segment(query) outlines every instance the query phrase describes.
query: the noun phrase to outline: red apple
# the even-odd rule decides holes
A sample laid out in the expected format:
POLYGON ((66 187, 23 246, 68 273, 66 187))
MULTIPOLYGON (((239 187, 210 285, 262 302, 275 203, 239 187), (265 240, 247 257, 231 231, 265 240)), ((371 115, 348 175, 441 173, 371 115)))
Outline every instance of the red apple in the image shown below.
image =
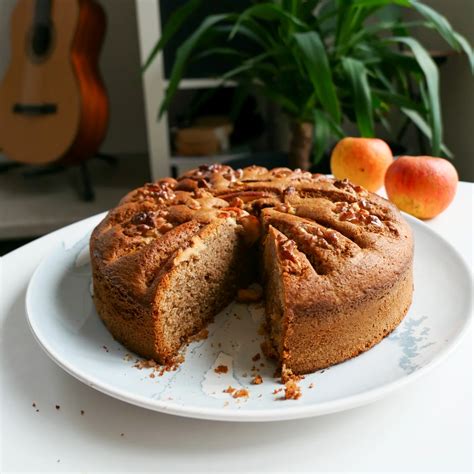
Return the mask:
POLYGON ((393 155, 388 145, 383 140, 375 138, 364 138, 346 137, 339 141, 332 152, 330 165, 332 174, 339 179, 347 178, 354 183, 362 186, 371 191, 376 191, 383 185, 385 173, 387 169, 393 161, 393 155))
POLYGON ((447 208, 455 196, 458 180, 457 171, 451 163, 445 159, 426 156, 401 156, 388 168, 385 178, 385 186, 389 199, 400 209, 422 219, 429 219, 435 217, 447 208))

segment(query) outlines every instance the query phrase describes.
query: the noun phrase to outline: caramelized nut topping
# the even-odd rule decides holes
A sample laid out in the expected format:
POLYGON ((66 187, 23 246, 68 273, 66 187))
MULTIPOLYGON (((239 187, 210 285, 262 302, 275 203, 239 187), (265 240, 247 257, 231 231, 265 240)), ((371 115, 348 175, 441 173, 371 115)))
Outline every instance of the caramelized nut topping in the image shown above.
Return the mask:
POLYGON ((199 186, 197 181, 189 178, 185 178, 181 180, 180 180, 177 185, 175 189, 177 190, 190 191, 195 191, 199 186))
POLYGON ((290 175, 294 172, 288 168, 284 167, 280 167, 278 168, 274 168, 271 173, 276 177, 285 177, 290 175))
POLYGON ((140 212, 132 217, 131 222, 132 224, 137 225, 145 225, 149 227, 154 227, 155 223, 153 219, 153 213, 151 212, 140 212))
POLYGON ((239 222, 242 226, 244 230, 244 240, 247 245, 250 246, 257 242, 259 240, 261 233, 261 226, 259 221, 257 217, 251 215, 247 215, 240 218, 239 222))
POLYGON ((279 211, 280 212, 286 213, 294 215, 296 212, 296 208, 287 203, 280 203, 275 206, 275 210, 279 211))
POLYGON ((334 208, 335 213, 339 214, 339 220, 359 224, 364 224, 373 225, 380 228, 384 226, 382 222, 376 215, 371 214, 367 208, 369 205, 365 199, 362 199, 357 202, 352 203, 340 202, 335 203, 334 208))
POLYGON ((184 178, 192 178, 200 180, 201 179, 205 181, 213 180, 215 178, 219 176, 231 182, 234 182, 242 176, 243 172, 242 170, 233 170, 230 166, 214 163, 216 164, 205 165, 201 165, 198 169, 186 174, 185 174, 184 178))
POLYGON ((362 196, 368 196, 368 191, 364 188, 361 186, 352 184, 347 178, 346 179, 334 181, 334 186, 345 191, 351 192, 352 194, 356 194, 362 196))
POLYGON ((175 182, 171 182, 167 180, 163 180, 155 183, 147 183, 142 191, 143 195, 149 196, 156 200, 159 204, 163 204, 165 202, 173 200, 175 196, 173 189, 175 182))
POLYGON ((302 269, 302 265, 298 256, 296 243, 292 240, 288 239, 284 241, 284 238, 278 235, 277 240, 279 245, 278 247, 280 259, 284 261, 285 270, 289 273, 296 274, 301 273, 302 269))
POLYGON ((241 209, 243 209, 244 205, 244 201, 238 197, 234 197, 229 203, 229 206, 241 209))
POLYGON ((337 244, 338 240, 337 234, 333 231, 328 229, 317 228, 310 231, 306 228, 302 226, 301 230, 304 234, 307 240, 322 248, 330 248, 331 245, 337 244))

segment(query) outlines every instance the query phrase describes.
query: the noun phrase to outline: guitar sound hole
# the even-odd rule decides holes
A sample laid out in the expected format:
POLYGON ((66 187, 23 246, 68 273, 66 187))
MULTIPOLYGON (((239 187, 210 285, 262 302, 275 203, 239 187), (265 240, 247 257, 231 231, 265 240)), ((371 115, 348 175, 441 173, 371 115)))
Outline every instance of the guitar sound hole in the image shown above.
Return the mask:
POLYGON ((28 57, 35 63, 40 63, 48 59, 54 48, 55 44, 55 30, 54 26, 51 22, 48 26, 44 25, 40 25, 36 27, 32 27, 29 32, 26 44, 28 57))
POLYGON ((34 30, 33 34, 32 43, 32 49, 33 53, 37 56, 42 56, 47 53, 49 49, 51 41, 51 25, 38 25, 34 30))

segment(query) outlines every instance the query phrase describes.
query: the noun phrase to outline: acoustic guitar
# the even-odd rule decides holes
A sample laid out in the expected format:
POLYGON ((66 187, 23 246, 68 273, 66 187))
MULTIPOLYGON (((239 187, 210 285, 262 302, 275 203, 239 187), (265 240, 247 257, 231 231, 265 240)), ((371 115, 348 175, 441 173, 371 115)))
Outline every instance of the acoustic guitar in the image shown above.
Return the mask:
POLYGON ((35 164, 59 163, 64 164, 76 164, 92 156, 98 149, 105 136, 108 122, 108 99, 98 68, 98 60, 105 32, 106 23, 104 11, 94 0, 19 0, 13 11, 11 21, 11 61, 0 87, 0 147, 8 158, 22 163, 35 164))

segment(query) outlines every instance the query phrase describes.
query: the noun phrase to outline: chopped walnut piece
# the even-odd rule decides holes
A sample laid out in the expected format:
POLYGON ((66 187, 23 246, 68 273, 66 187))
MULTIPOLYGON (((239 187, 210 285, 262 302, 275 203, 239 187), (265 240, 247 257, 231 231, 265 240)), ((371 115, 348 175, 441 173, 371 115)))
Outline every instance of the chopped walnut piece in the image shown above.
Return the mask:
POLYGON ((232 398, 247 398, 249 397, 249 393, 248 390, 244 389, 242 389, 235 391, 232 396, 234 397, 232 398))
POLYGON ((261 375, 258 374, 253 378, 251 383, 255 385, 258 385, 263 383, 263 379, 262 379, 261 375))
POLYGON ((279 205, 275 206, 275 210, 286 213, 294 215, 296 214, 296 208, 293 206, 287 203, 283 203, 285 204, 277 204, 279 205))
POLYGON ((175 189, 178 190, 190 191, 194 191, 199 188, 198 187, 198 182, 195 180, 188 178, 184 178, 179 181, 175 189))
POLYGON ((242 225, 244 232, 243 237, 245 242, 249 247, 255 243, 259 240, 261 233, 261 226, 260 222, 257 217, 249 215, 240 218, 238 222, 242 225))
POLYGON ((229 206, 241 209, 243 209, 244 205, 244 204, 243 200, 238 197, 234 197, 229 203, 229 206))
POLYGON ((224 374, 228 372, 228 366, 224 365, 218 365, 214 370, 215 373, 220 374, 224 373, 224 374))
POLYGON ((285 240, 280 236, 278 236, 279 250, 279 255, 284 264, 285 269, 288 273, 297 274, 301 273, 302 269, 302 265, 297 253, 297 246, 294 241, 289 239, 285 240))
POLYGON ((379 217, 370 213, 368 202, 364 199, 362 199, 357 202, 352 203, 344 202, 337 202, 334 206, 334 212, 339 215, 339 220, 359 224, 373 225, 377 227, 382 227, 383 224, 379 217))

